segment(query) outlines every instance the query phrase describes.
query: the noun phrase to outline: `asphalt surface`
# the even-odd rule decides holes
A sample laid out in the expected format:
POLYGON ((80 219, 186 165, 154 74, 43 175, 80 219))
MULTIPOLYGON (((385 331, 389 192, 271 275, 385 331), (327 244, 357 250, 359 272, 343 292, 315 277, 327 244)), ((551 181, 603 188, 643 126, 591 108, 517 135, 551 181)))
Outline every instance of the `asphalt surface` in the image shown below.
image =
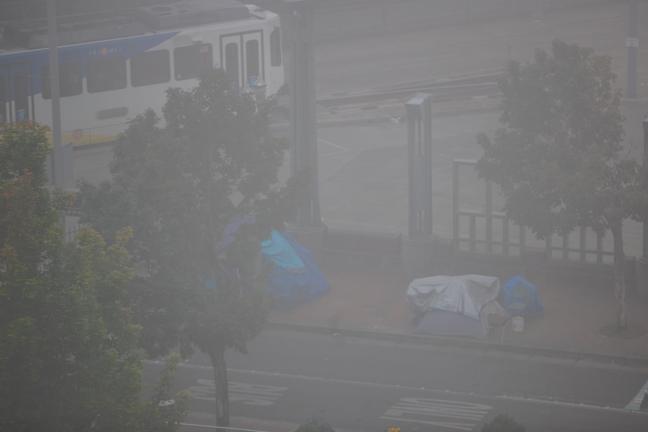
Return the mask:
MULTIPOLYGON (((524 425, 528 431, 648 431, 648 413, 632 411, 628 406, 648 378, 648 370, 527 356, 481 352, 463 349, 433 347, 331 335, 319 335, 287 331, 267 330, 249 346, 249 355, 230 353, 228 357, 232 416, 241 419, 255 419, 258 430, 263 430, 264 422, 286 422, 298 424, 314 417, 324 419, 341 430, 360 431, 383 431, 389 426, 400 426, 402 431, 475 431, 498 413, 507 413, 524 425)), ((185 422, 190 425, 186 430, 207 429, 215 423, 211 412, 213 393, 210 365, 205 357, 197 356, 179 368, 176 380, 177 388, 191 391, 191 410, 185 422)), ((149 374, 156 365, 148 365, 149 374)))

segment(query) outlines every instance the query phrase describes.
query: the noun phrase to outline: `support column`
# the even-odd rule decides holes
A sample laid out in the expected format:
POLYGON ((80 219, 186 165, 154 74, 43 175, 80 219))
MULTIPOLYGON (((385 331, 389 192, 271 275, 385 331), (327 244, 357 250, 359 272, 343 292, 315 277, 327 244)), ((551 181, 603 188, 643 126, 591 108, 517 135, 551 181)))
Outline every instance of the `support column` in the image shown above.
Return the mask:
MULTIPOLYGON (((648 116, 646 116, 643 121, 643 176, 644 176, 643 180, 644 190, 648 190, 648 116)), ((643 232, 643 260, 648 263, 648 208, 644 209, 643 232)))
MULTIPOLYGON (((643 208, 643 248, 642 257, 636 261, 636 289, 637 293, 641 298, 648 299, 648 208, 643 208)), ((644 190, 648 190, 648 115, 643 121, 643 184, 644 190)))
POLYGON ((443 245, 439 240, 433 238, 432 167, 432 133, 431 96, 427 94, 418 94, 406 103, 408 130, 409 216, 408 223, 408 236, 403 240, 402 249, 402 258, 405 269, 411 276, 417 277, 430 275, 435 273, 439 259, 450 255, 451 244, 443 245))
POLYGON ((431 238, 433 229, 432 204, 432 169, 431 108, 431 96, 426 94, 420 94, 407 101, 406 107, 408 127, 409 183, 409 218, 408 235, 410 239, 431 238))
POLYGON ((289 93, 290 117, 289 136, 291 148, 291 175, 299 180, 300 193, 298 193, 294 218, 289 228, 302 243, 315 250, 320 248, 323 237, 324 227, 321 221, 319 199, 317 140, 315 81, 313 39, 313 0, 283 0, 280 13, 283 30, 286 57, 285 70, 289 93))
POLYGON ((52 131, 53 151, 51 160, 52 166, 52 177, 54 186, 63 189, 65 184, 64 154, 61 139, 61 120, 60 99, 59 76, 58 41, 57 15, 56 0, 47 0, 48 38, 49 62, 49 73, 51 100, 52 126, 52 131))
POLYGON ((633 99, 637 97, 637 55, 639 43, 638 32, 638 0, 629 0, 628 8, 626 45, 627 49, 627 73, 626 98, 633 99))

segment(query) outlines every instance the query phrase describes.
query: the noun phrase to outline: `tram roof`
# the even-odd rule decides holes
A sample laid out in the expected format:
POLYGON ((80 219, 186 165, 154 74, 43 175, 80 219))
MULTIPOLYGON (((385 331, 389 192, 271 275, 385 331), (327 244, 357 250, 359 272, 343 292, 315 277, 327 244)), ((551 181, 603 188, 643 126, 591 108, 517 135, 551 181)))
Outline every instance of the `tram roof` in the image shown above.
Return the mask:
MULTIPOLYGON (((58 36, 60 45, 66 45, 124 37, 140 35, 153 32, 246 19, 252 16, 247 6, 237 0, 178 0, 168 3, 137 7, 117 12, 99 12, 90 14, 58 16, 59 31, 58 36)), ((0 40, 0 52, 14 51, 47 47, 47 21, 42 19, 0 22, 2 33, 0 40)))

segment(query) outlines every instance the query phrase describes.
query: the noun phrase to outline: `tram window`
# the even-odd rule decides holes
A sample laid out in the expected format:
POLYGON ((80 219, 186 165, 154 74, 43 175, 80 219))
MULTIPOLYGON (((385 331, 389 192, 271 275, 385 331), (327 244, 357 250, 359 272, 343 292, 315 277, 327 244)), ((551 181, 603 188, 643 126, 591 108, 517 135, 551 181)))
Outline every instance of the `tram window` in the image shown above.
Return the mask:
POLYGON ((122 89, 127 86, 127 79, 126 60, 121 57, 109 57, 107 58, 97 58, 92 60, 88 63, 87 80, 88 92, 92 93, 115 90, 122 89))
POLYGON ((259 80, 259 44, 257 40, 248 40, 245 45, 246 51, 246 62, 247 80, 248 84, 255 84, 255 82, 259 80))
POLYGON ((29 114, 29 76, 24 74, 19 74, 14 76, 13 82, 14 88, 14 98, 15 120, 18 122, 28 121, 30 117, 29 114))
POLYGON ((226 73, 232 82, 236 83, 237 87, 239 84, 239 47, 237 43, 228 43, 225 47, 225 57, 226 73))
MULTIPOLYGON (((59 89, 61 97, 72 96, 78 95, 82 93, 82 78, 81 65, 78 63, 61 63, 59 69, 59 89)), ((49 66, 47 65, 43 67, 41 76, 42 78, 42 94, 43 98, 47 99, 51 98, 50 87, 49 66)))
POLYGON ((4 77, 0 76, 0 124, 3 124, 7 122, 7 117, 6 104, 7 100, 6 93, 6 81, 4 77))
POLYGON ((163 83, 170 81, 170 74, 169 51, 165 50, 158 50, 143 53, 131 58, 131 85, 135 87, 163 83))
POLYGON ((276 67, 281 66, 282 62, 281 46, 280 35, 280 31, 277 27, 271 32, 270 39, 270 48, 271 66, 276 67))
POLYGON ((176 80, 183 80, 197 78, 212 68, 213 63, 212 52, 212 48, 210 44, 196 44, 174 49, 174 68, 176 80))

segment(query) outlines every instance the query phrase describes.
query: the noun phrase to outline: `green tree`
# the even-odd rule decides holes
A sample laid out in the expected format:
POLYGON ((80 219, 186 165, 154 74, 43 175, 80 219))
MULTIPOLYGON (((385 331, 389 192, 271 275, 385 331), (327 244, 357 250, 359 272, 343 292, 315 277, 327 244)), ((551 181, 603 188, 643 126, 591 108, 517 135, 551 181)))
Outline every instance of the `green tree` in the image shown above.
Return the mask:
POLYGON ((313 419, 299 426, 294 432, 335 432, 335 430, 327 423, 321 420, 317 419, 313 419))
POLYGON ((504 414, 499 414, 488 423, 487 423, 482 426, 481 432, 525 432, 526 429, 512 418, 504 414))
POLYGON ((128 229, 119 231, 112 245, 108 247, 97 231, 82 229, 74 243, 65 245, 58 212, 68 202, 65 195, 50 193, 46 186, 45 160, 49 151, 45 128, 27 124, 0 128, 0 429, 16 431, 74 431, 81 430, 112 431, 116 430, 153 431, 146 426, 161 421, 175 430, 182 407, 182 399, 172 412, 156 413, 151 409, 158 401, 140 401, 141 361, 137 348, 139 329, 133 323, 125 286, 134 273, 125 246, 131 234, 128 229))
POLYGON ((510 218, 520 224, 529 226, 540 239, 555 232, 568 233, 577 226, 591 227, 600 233, 610 230, 614 243, 615 296, 618 301, 617 322, 619 328, 627 327, 626 294, 622 225, 626 217, 639 218, 642 205, 646 200, 646 192, 640 186, 640 167, 636 162, 622 158, 623 130, 619 91, 613 88, 614 78, 609 57, 597 55, 590 49, 555 41, 551 53, 537 49, 533 62, 526 64, 512 62, 499 84, 503 95, 501 126, 491 139, 483 133, 477 139, 485 152, 478 164, 479 175, 500 185, 506 199, 505 210, 510 218))
POLYGON ((117 144, 112 168, 113 182, 96 187, 85 185, 83 189, 82 211, 85 220, 105 231, 126 225, 134 227, 133 252, 143 267, 142 275, 135 281, 140 297, 138 302, 149 353, 158 356, 180 345, 183 355, 189 355, 195 347, 209 356, 214 370, 216 419, 219 425, 229 424, 229 404, 224 353, 229 347, 245 352, 247 342, 259 332, 264 324, 267 310, 259 264, 260 240, 268 235, 272 219, 280 207, 282 191, 278 186, 277 174, 284 158, 285 143, 269 135, 267 116, 269 107, 235 91, 222 71, 214 71, 191 90, 169 89, 163 112, 163 126, 154 112, 149 111, 135 119, 117 144), (256 224, 244 224, 229 247, 221 249, 225 227, 239 216, 255 215, 256 224))

